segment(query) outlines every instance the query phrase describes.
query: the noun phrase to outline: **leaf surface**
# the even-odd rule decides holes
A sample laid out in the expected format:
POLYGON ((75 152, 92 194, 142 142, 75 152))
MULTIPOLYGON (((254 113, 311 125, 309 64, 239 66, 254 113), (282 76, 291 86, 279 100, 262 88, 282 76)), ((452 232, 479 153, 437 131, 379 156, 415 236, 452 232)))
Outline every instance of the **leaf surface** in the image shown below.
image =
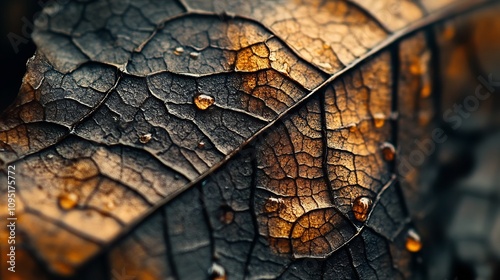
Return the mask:
POLYGON ((405 250, 406 235, 411 222, 402 187, 409 198, 418 193, 410 188, 418 174, 418 168, 409 173, 397 169, 401 159, 411 153, 410 140, 427 132, 434 112, 432 69, 435 43, 424 27, 489 1, 290 1, 212 2, 194 1, 85 1, 49 6, 37 22, 33 37, 39 49, 30 62, 17 102, 3 115, 0 124, 0 159, 4 166, 15 164, 17 169, 18 205, 17 213, 24 246, 56 274, 69 275, 98 254, 107 254, 112 272, 126 267, 141 279, 205 279, 210 268, 222 266, 231 279, 312 278, 407 278, 412 272, 412 255, 405 250), (362 196, 372 201, 365 221, 357 221, 352 204, 362 196), (387 158, 384 144, 398 149, 396 162, 387 158), (196 106, 198 98, 205 98, 205 107, 196 106))

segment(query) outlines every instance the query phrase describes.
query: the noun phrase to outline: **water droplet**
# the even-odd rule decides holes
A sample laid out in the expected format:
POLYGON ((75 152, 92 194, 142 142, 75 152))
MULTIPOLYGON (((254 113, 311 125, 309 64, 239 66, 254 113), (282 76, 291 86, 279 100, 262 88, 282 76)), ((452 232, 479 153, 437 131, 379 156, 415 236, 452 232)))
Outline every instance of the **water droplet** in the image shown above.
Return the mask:
POLYGON ((376 128, 380 128, 384 126, 386 117, 385 116, 385 115, 381 113, 377 113, 373 115, 373 119, 374 125, 376 128))
POLYGON ((394 145, 390 143, 386 142, 387 143, 383 143, 381 147, 384 160, 389 161, 393 161, 395 158, 396 151, 394 145))
POLYGON ((234 213, 232 209, 228 206, 222 206, 221 209, 222 213, 220 218, 221 222, 227 225, 232 223, 234 220, 234 213))
POLYGON ((111 210, 115 208, 115 203, 112 201, 108 201, 106 205, 106 209, 107 207, 110 211, 111 210))
POLYGON ((177 174, 174 175, 174 180, 179 180, 180 178, 181 177, 177 174))
POLYGON ((151 141, 152 137, 152 136, 149 132, 148 134, 144 134, 139 137, 139 139, 140 143, 145 144, 146 144, 151 141))
POLYGON ((209 270, 210 279, 215 280, 226 280, 227 278, 225 269, 220 265, 214 262, 209 270))
POLYGON ((179 56, 183 54, 184 53, 184 49, 181 47, 177 47, 176 49, 175 47, 174 54, 178 56, 179 56))
POLYGON ((58 198, 59 205, 62 209, 66 210, 70 210, 76 207, 78 203, 78 197, 76 194, 72 193, 63 193, 65 194, 61 194, 58 198))
POLYGON ((421 89, 420 93, 420 97, 425 99, 426 98, 430 97, 432 89, 431 90, 431 85, 429 84, 425 84, 421 89))
POLYGON ((422 243, 420 237, 417 232, 413 229, 409 229, 407 234, 406 243, 406 249, 411 252, 415 253, 420 251, 422 247, 422 243))
POLYGON ((274 198, 270 197, 266 202, 264 206, 266 212, 269 213, 278 211, 279 208, 281 203, 283 202, 281 198, 274 198))
POLYGON ((420 61, 414 61, 410 66, 410 72, 415 75, 419 75, 423 73, 423 72, 420 61))
POLYGON ((199 94, 194 97, 194 103, 199 110, 205 110, 207 109, 214 104, 215 100, 213 97, 205 94, 199 94))
POLYGON ((49 159, 53 159, 54 157, 54 155, 52 154, 48 154, 47 157, 49 159))
POLYGON ((372 200, 371 199, 367 197, 361 196, 362 197, 357 197, 354 201, 352 205, 352 209, 354 216, 357 220, 361 222, 365 222, 367 218, 372 204, 372 200))
POLYGON ((200 149, 204 149, 206 145, 205 142, 201 141, 199 142, 197 147, 200 149))
POLYGON ((191 52, 190 55, 191 58, 194 59, 198 59, 198 58, 200 55, 200 53, 196 52, 191 52))

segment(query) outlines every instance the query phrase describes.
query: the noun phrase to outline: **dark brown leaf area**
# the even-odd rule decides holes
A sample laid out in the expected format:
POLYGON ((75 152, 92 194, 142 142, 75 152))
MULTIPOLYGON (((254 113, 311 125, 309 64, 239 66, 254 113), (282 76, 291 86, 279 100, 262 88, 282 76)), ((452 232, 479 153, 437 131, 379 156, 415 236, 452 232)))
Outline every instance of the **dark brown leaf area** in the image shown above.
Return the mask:
MULTIPOLYGON (((39 49, 30 62, 17 102, 0 118, 0 162, 3 168, 16 164, 17 208, 19 231, 18 268, 33 267, 17 275, 24 279, 51 279, 54 275, 88 279, 117 279, 121 273, 140 279, 400 279, 417 277, 418 255, 406 250, 407 234, 420 217, 425 190, 419 186, 420 169, 400 170, 415 148, 411 143, 429 133, 436 108, 438 60, 446 44, 455 44, 431 28, 416 31, 438 18, 472 8, 476 3, 455 1, 361 1, 288 1, 132 1, 72 1, 47 7, 37 22, 33 37, 39 49), (365 202, 364 207, 353 207, 362 197, 365 202), (438 14, 446 6, 450 12, 438 14)), ((8 233, 4 228, 0 233, 2 253, 8 233)), ((0 173, 0 179, 6 182, 6 173, 0 173)))

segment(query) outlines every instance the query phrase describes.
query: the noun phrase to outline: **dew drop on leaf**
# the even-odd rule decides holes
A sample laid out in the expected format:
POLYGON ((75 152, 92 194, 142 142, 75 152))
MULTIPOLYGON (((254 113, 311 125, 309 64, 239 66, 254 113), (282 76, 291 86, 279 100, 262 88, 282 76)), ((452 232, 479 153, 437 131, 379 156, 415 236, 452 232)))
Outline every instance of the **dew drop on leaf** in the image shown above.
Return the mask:
POLYGON ((184 49, 181 47, 177 47, 176 49, 175 47, 174 54, 178 56, 179 56, 183 54, 184 53, 184 49))
POLYGON ((381 147, 384 160, 389 161, 393 161, 395 158, 396 151, 394 145, 390 143, 386 142, 384 143, 383 143, 381 147))
POLYGON ((425 99, 426 98, 430 97, 431 93, 431 85, 429 84, 427 84, 423 86, 420 92, 420 97, 425 99))
POLYGON ((63 193, 65 194, 61 194, 58 198, 59 205, 62 209, 66 210, 70 210, 76 207, 78 203, 78 197, 76 194, 72 193, 63 193))
POLYGON ((351 124, 353 125, 348 126, 349 130, 351 133, 355 133, 358 129, 357 125, 355 124, 351 124))
POLYGON ((234 220, 234 213, 232 209, 228 206, 223 206, 225 207, 221 207, 222 212, 220 218, 222 223, 227 224, 225 225, 231 224, 234 220))
POLYGON ((115 207, 115 205, 113 201, 109 201, 106 205, 106 208, 110 210, 114 209, 115 207))
POLYGON ((227 278, 225 270, 222 266, 214 262, 209 270, 210 279, 213 280, 226 280, 227 278))
POLYGON ((200 54, 197 52, 191 52, 190 55, 191 58, 194 59, 198 59, 198 58, 200 54))
POLYGON ((148 134, 144 134, 139 137, 139 139, 140 143, 145 144, 146 144, 151 141, 152 137, 152 136, 149 132, 148 134))
POLYGON ((420 251, 422 247, 422 243, 420 237, 417 232, 413 229, 409 229, 407 234, 406 243, 406 249, 409 251, 414 253, 420 251))
POLYGON ((367 197, 361 196, 362 197, 357 197, 354 201, 352 205, 352 209, 354 216, 357 220, 361 222, 365 222, 368 216, 369 211, 372 204, 372 200, 371 199, 367 197))
POLYGON ((415 75, 419 75, 423 74, 423 71, 419 61, 417 61, 413 63, 410 67, 410 72, 415 75))
POLYGON ((206 145, 205 142, 201 141, 199 142, 197 147, 200 149, 204 149, 206 145))
POLYGON ((215 100, 213 97, 205 94, 199 94, 194 97, 194 103, 196 107, 200 110, 205 110, 207 109, 214 104, 215 100))
POLYGON ((267 213, 276 212, 279 208, 280 204, 282 203, 281 199, 277 198, 269 198, 266 202, 264 208, 265 206, 265 210, 267 213))
POLYGON ((374 125, 376 128, 380 128, 384 126, 386 117, 385 116, 385 115, 381 113, 377 113, 373 115, 373 119, 374 125))

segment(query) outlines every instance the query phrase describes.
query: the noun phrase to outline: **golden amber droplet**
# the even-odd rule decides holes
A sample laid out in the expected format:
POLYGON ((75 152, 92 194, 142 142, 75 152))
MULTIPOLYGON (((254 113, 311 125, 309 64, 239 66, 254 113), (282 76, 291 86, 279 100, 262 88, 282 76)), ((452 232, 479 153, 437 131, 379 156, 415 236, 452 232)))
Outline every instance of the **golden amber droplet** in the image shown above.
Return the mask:
POLYGON ((414 62, 410 67, 410 72, 413 74, 417 75, 422 74, 421 66, 419 62, 414 62))
POLYGON ((223 206, 222 209, 221 222, 227 225, 232 223, 234 220, 234 213, 232 209, 228 206, 223 206))
POLYGON ((174 54, 178 56, 179 56, 183 54, 184 53, 184 49, 181 47, 177 47, 176 49, 175 47, 174 54))
POLYGON ((427 84, 423 86, 420 92, 421 99, 422 98, 428 98, 431 94, 431 86, 428 84, 427 84))
POLYGON ((204 149, 206 145, 205 142, 201 141, 199 142, 197 147, 200 149, 204 149))
POLYGON ((205 110, 207 109, 214 104, 215 100, 213 97, 205 94, 199 94, 194 97, 194 103, 197 108, 201 110, 205 110))
POLYGON ((62 209, 66 210, 70 210, 76 207, 78 203, 78 197, 76 194, 72 193, 63 193, 65 194, 61 194, 58 198, 59 205, 62 209))
POLYGON ((194 59, 198 59, 198 58, 200 54, 197 52, 191 52, 190 55, 191 58, 194 59))
POLYGON ((392 161, 395 159, 396 151, 396 150, 393 144, 386 142, 387 143, 383 143, 381 147, 384 160, 388 161, 392 161))
POLYGON ((420 251, 422 247, 422 243, 420 237, 417 232, 413 229, 409 229, 411 230, 408 230, 406 241, 406 249, 409 251, 414 253, 420 251))
POLYGON ((279 207, 282 202, 283 201, 279 198, 269 198, 266 202, 264 206, 265 210, 267 213, 276 212, 279 208, 279 207))
POLYGON ((220 265, 214 262, 209 270, 210 279, 215 280, 226 280, 227 278, 225 269, 220 265))
POLYGON ((152 137, 152 136, 149 132, 148 134, 144 134, 139 137, 139 139, 140 143, 145 144, 146 144, 151 141, 152 137))
POLYGON ((376 128, 380 128, 384 126, 386 118, 387 117, 383 114, 381 113, 377 113, 373 115, 373 119, 374 125, 376 128))
POLYGON ((109 208, 107 209, 111 210, 115 208, 115 205, 113 201, 109 201, 108 203, 107 201, 106 208, 109 208))
POLYGON ((358 129, 357 125, 355 124, 353 124, 349 126, 349 130, 351 133, 355 133, 358 129))
POLYGON ((367 197, 361 196, 362 197, 357 197, 354 201, 352 205, 352 209, 354 216, 357 220, 361 222, 365 222, 366 221, 372 204, 372 200, 371 199, 367 197))

